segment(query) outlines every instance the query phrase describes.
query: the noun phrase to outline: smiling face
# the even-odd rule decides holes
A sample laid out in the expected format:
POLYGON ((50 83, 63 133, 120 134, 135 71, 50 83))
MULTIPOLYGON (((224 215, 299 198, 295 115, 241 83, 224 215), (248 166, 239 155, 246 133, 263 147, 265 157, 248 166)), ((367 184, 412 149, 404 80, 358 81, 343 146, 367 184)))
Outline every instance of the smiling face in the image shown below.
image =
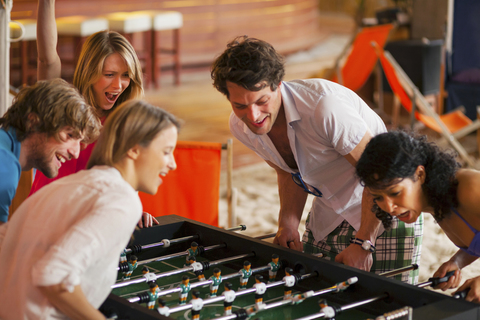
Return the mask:
POLYGON ((178 133, 176 127, 173 125, 162 131, 151 141, 147 147, 139 147, 139 152, 135 162, 136 185, 134 187, 137 191, 141 191, 152 195, 156 193, 158 188, 162 182, 161 176, 167 175, 170 170, 176 170, 176 164, 173 153, 176 145, 178 133))
POLYGON ((280 110, 282 101, 281 102, 280 84, 276 90, 272 91, 269 85, 259 91, 251 91, 231 82, 227 82, 227 86, 229 93, 229 100, 232 106, 233 111, 238 118, 245 123, 254 134, 261 135, 269 133, 273 126, 280 110))
POLYGON ((78 158, 80 150, 80 144, 84 136, 77 136, 73 128, 69 127, 64 127, 58 134, 58 140, 53 136, 48 137, 45 133, 35 133, 33 137, 31 150, 29 153, 28 159, 29 166, 37 169, 41 172, 48 178, 57 177, 59 169, 65 161, 78 158))
POLYGON ((93 86, 94 95, 97 108, 104 110, 110 110, 114 105, 120 95, 130 84, 130 77, 129 77, 127 64, 121 55, 117 53, 114 53, 106 57, 103 67, 101 76, 93 86))
POLYGON ((367 187, 367 189, 371 194, 376 204, 384 211, 406 223, 412 223, 416 221, 420 215, 422 211, 428 207, 426 196, 423 191, 422 186, 425 180, 425 172, 423 167, 419 166, 415 174, 414 179, 410 178, 406 178, 383 189, 376 189, 367 187))

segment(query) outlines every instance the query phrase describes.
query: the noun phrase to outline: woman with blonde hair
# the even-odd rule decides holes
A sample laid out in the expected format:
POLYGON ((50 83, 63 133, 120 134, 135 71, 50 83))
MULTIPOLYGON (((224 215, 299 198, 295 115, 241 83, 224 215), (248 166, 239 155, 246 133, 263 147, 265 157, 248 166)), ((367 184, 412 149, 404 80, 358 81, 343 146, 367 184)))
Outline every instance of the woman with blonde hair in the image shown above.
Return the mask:
MULTIPOLYGON (((95 107, 97 115, 103 123, 109 114, 122 102, 132 99, 138 99, 144 97, 141 65, 133 47, 126 38, 116 32, 105 30, 96 33, 90 36, 83 45, 74 75, 73 83, 84 97, 89 104, 95 107)), ((55 0, 39 0, 38 6, 37 29, 38 64, 38 80, 57 78, 61 76, 61 62, 56 49, 57 45, 57 29, 55 19, 55 0)), ((42 187, 55 180, 84 169, 87 163, 94 146, 93 143, 83 148, 78 159, 69 161, 63 164, 56 179, 49 179, 40 173, 36 173, 30 194, 34 193, 42 187)), ((158 222, 150 215, 145 213, 138 226, 149 226, 158 222)))
POLYGON ((165 175, 176 168, 173 152, 176 144, 179 122, 175 117, 161 109, 142 101, 131 100, 118 107, 108 118, 88 163, 88 170, 83 170, 48 185, 22 203, 10 221, 0 227, 0 305, 0 319, 106 319, 97 309, 107 297, 116 279, 118 258, 128 242, 137 222, 142 214, 142 207, 137 191, 155 194, 165 175))

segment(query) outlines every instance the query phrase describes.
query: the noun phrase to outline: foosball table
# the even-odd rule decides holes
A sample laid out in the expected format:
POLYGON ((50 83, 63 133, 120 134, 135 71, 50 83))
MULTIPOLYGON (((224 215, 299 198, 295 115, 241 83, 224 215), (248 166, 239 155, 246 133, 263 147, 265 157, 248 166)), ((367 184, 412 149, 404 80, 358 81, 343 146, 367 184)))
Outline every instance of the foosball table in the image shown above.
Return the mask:
POLYGON ((132 244, 126 251, 127 257, 135 256, 137 260, 135 268, 125 262, 120 265, 117 283, 112 288, 112 292, 100 309, 106 316, 120 320, 132 319, 192 319, 192 306, 199 310, 195 319, 311 319, 397 319, 434 320, 447 319, 466 320, 480 319, 480 306, 469 302, 371 273, 362 271, 314 256, 298 252, 232 231, 217 228, 177 216, 171 215, 158 218, 160 225, 135 231, 132 244), (278 257, 280 268, 272 278, 273 257, 278 257), (263 277, 263 293, 255 283, 256 274, 263 277), (246 260, 251 264, 250 275, 241 272, 246 260), (194 254, 191 248, 192 241, 199 245, 194 254), (243 275, 247 285, 240 288, 240 279, 243 275), (216 280, 219 291, 215 294, 213 285, 216 280), (221 272, 221 278, 210 279, 221 272), (192 292, 199 296, 192 300, 192 292), (193 261, 186 260, 195 255, 193 261), (159 313, 160 308, 164 315, 159 313))

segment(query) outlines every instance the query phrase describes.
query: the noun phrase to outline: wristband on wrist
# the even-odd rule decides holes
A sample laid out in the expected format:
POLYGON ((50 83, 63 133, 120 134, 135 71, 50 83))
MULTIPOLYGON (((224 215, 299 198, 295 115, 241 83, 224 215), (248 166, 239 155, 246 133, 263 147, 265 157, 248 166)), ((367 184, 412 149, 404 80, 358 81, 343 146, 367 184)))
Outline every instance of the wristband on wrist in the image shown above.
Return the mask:
POLYGON ((357 238, 353 237, 350 239, 350 243, 356 244, 361 246, 363 250, 368 251, 372 253, 374 253, 376 249, 375 247, 370 240, 364 240, 357 238))

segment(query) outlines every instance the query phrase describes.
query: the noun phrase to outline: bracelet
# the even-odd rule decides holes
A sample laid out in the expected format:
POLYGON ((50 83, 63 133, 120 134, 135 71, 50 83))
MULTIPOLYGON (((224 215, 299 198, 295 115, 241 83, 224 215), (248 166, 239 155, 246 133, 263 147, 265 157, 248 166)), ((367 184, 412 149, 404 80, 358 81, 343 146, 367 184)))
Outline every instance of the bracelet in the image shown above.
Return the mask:
POLYGON ((363 250, 368 251, 369 251, 372 253, 374 253, 376 249, 375 247, 370 240, 364 240, 357 238, 353 237, 350 239, 350 243, 356 244, 361 246, 363 250))

